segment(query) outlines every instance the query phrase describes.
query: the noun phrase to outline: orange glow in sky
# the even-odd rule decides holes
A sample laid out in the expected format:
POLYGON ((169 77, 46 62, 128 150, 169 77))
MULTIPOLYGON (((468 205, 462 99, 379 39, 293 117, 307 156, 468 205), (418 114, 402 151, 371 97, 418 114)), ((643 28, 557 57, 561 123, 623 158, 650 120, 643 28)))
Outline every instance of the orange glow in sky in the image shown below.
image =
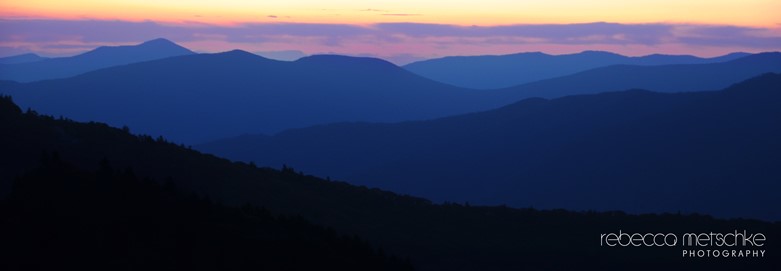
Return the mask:
POLYGON ((686 23, 776 27, 781 23, 781 1, 775 0, 603 0, 483 0, 479 1, 467 0, 434 1, 416 0, 385 0, 377 1, 355 0, 334 0, 328 1, 310 0, 264 1, 240 0, 2 0, 0 4, 0 17, 7 19, 31 18, 44 19, 87 19, 171 22, 171 23, 194 22, 225 25, 250 22, 280 22, 366 24, 382 22, 410 22, 467 25, 545 24, 550 23, 578 23, 604 21, 622 23, 686 23))
POLYGON ((73 55, 103 45, 135 44, 154 38, 167 38, 199 52, 216 52, 233 49, 241 49, 253 52, 296 50, 306 54, 329 53, 378 56, 401 63, 416 59, 449 55, 504 54, 528 51, 541 51, 551 53, 574 53, 586 50, 602 50, 631 55, 659 53, 713 56, 737 51, 752 52, 781 50, 781 0, 448 0, 288 0, 280 1, 258 0, 0 0, 0 56, 33 52, 49 56, 73 55))

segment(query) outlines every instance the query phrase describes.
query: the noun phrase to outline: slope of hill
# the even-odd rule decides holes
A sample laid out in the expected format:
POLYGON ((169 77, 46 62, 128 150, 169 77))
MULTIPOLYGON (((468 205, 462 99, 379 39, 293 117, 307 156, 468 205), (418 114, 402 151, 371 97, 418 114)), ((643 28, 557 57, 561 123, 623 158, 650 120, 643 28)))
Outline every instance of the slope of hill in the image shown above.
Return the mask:
POLYGON ((22 82, 26 82, 69 77, 95 70, 108 67, 152 60, 176 56, 194 54, 193 52, 172 42, 165 39, 156 39, 132 46, 104 46, 82 54, 70 57, 44 59, 39 61, 19 63, 13 64, 9 63, 0 65, 0 80, 10 80, 22 82))
POLYGON ((552 100, 530 99, 496 110, 429 121, 392 124, 345 123, 291 130, 275 135, 224 140, 197 146, 201 150, 237 160, 250 161, 263 165, 291 165, 306 172, 442 201, 466 201, 482 204, 508 204, 518 207, 527 207, 610 210, 617 209, 633 212, 702 212, 724 217, 748 217, 781 220, 780 199, 776 195, 781 189, 781 169, 777 165, 781 160, 781 74, 768 74, 735 85, 723 91, 667 94, 639 90, 569 97, 552 100))
MULTIPOLYGON (((164 269, 175 258, 180 267, 199 263, 194 269, 218 266, 211 254, 196 259, 188 257, 223 248, 228 252, 243 247, 261 250, 271 244, 253 238, 291 238, 316 228, 294 220, 258 221, 269 216, 245 208, 240 211, 229 207, 248 203, 265 208, 272 213, 303 218, 345 234, 361 236, 386 250, 373 255, 393 254, 409 258, 417 270, 510 270, 533 269, 558 270, 587 269, 614 270, 703 270, 778 270, 779 258, 771 257, 717 261, 681 258, 679 248, 626 249, 599 245, 599 235, 621 229, 625 232, 729 232, 739 229, 766 234, 770 241, 781 234, 781 224, 749 220, 719 220, 704 216, 682 215, 627 215, 620 212, 597 213, 593 212, 542 211, 501 207, 472 207, 459 204, 434 205, 425 200, 302 175, 287 167, 281 171, 228 161, 144 136, 133 136, 122 130, 97 123, 78 123, 39 115, 33 111, 24 113, 6 97, 0 104, 0 184, 19 176, 14 192, 8 199, 8 186, 1 186, 0 216, 4 246, 9 244, 36 245, 43 239, 47 247, 13 247, 14 257, 51 260, 51 264, 79 265, 81 269, 90 267, 81 254, 55 261, 71 252, 92 251, 105 258, 94 259, 98 267, 143 267, 144 263, 161 263, 164 269), (186 195, 189 190, 223 204, 210 208, 206 200, 178 199, 163 195, 162 206, 155 203, 159 196, 154 184, 147 181, 135 182, 133 176, 146 176, 166 182, 163 192, 175 186, 186 195), (136 215, 155 221, 154 225, 166 225, 178 215, 184 221, 200 223, 173 228, 145 228, 144 221, 134 221, 136 215), (98 168, 97 172, 50 170, 53 153, 76 168, 98 168), (172 237, 185 247, 158 247, 155 242, 165 242, 172 237), (127 234, 146 230, 174 236, 132 236, 127 234), (277 230, 265 230, 263 225, 278 225, 277 230), (155 245, 144 251, 136 251, 146 244, 155 245), (23 175, 42 163, 44 168, 23 175), (239 240, 239 247, 223 246, 239 240), (58 238, 47 233, 66 233, 58 238), (106 164, 123 172, 107 170, 106 164), (157 251, 170 254, 154 257, 157 251), (89 212, 99 212, 100 220, 89 212), (192 210, 185 214, 175 210, 192 210), (233 226, 247 227, 237 231, 233 226), (107 249, 94 248, 92 243, 107 249), (139 257, 125 258, 133 253, 139 257), (135 224, 142 228, 127 228, 135 224)), ((289 253, 317 252, 318 233, 311 238, 282 244, 302 244, 295 252, 276 247, 273 251, 282 261, 296 256, 289 253)), ((287 270, 313 262, 321 264, 316 258, 301 259, 280 269, 287 270)), ((239 265, 245 252, 235 251, 236 255, 224 255, 223 260, 239 265)), ((770 252, 779 249, 778 243, 769 241, 763 248, 770 252)), ((48 266, 49 262, 25 262, 25 267, 48 266)), ((338 247, 356 242, 324 241, 338 247)), ((354 252, 367 255, 365 245, 360 244, 354 252)), ((0 267, 18 262, 4 259, 0 267)), ((252 255, 251 259, 269 259, 263 255, 252 255)))
POLYGON ((49 58, 42 57, 36 54, 30 53, 26 53, 28 54, 24 54, 0 58, 0 64, 13 64, 28 63, 40 61, 44 60, 49 58))
POLYGON ((360 239, 339 235, 333 230, 313 225, 299 218, 273 215, 266 210, 245 205, 241 209, 214 204, 209 198, 201 198, 177 191, 172 183, 160 184, 147 178, 139 179, 131 169, 120 171, 112 169, 108 161, 103 161, 97 172, 83 171, 63 161, 56 155, 44 154, 41 167, 15 180, 13 193, 6 199, 0 199, 0 250, 4 251, 3 270, 278 270, 412 270, 411 266, 399 260, 382 254, 360 239))
POLYGON ((628 65, 642 65, 701 64, 722 62, 732 60, 749 55, 745 53, 735 53, 713 58, 701 58, 685 55, 661 55, 657 54, 639 57, 629 57, 607 52, 595 51, 587 51, 576 54, 558 55, 550 55, 538 52, 490 56, 457 56, 426 60, 408 64, 404 68, 425 77, 456 86, 479 89, 491 89, 508 87, 567 75, 595 68, 621 64, 628 65))

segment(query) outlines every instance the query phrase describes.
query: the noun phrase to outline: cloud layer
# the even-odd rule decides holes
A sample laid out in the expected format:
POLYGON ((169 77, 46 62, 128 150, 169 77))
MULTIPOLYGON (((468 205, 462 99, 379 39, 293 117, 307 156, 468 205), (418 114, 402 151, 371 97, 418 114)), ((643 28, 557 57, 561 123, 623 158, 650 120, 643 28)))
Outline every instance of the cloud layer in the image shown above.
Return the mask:
POLYGON ((629 24, 607 23, 513 25, 497 26, 464 26, 440 24, 405 23, 380 23, 365 26, 342 24, 264 23, 219 26, 196 23, 164 24, 148 21, 142 22, 83 20, 0 20, 0 56, 29 51, 52 55, 74 54, 99 45, 136 43, 159 37, 167 38, 198 51, 211 52, 238 48, 250 51, 297 50, 309 53, 329 52, 347 54, 375 55, 388 58, 401 57, 407 60, 445 55, 498 54, 525 51, 542 51, 556 53, 590 50, 608 50, 631 55, 654 53, 716 54, 732 51, 765 51, 781 49, 781 29, 715 25, 671 24, 629 24))

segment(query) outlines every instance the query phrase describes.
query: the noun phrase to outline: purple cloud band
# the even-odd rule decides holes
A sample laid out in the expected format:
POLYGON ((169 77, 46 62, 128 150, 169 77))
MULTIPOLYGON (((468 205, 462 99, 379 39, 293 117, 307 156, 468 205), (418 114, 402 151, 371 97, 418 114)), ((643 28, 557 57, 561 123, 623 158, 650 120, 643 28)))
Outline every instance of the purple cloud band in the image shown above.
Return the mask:
POLYGON ((446 39, 456 42, 468 42, 489 44, 506 43, 531 43, 572 45, 587 44, 654 45, 675 43, 697 46, 739 46, 764 50, 781 50, 781 30, 769 28, 681 24, 630 24, 608 23, 555 24, 489 26, 463 26, 439 24, 405 23, 382 23, 366 26, 339 24, 267 23, 259 24, 244 24, 236 26, 220 26, 197 24, 172 25, 153 22, 104 21, 92 20, 0 20, 0 47, 12 42, 43 43, 53 43, 66 40, 76 40, 87 43, 130 43, 163 37, 179 42, 202 41, 218 37, 224 41, 238 43, 253 43, 276 42, 293 38, 311 38, 327 46, 338 46, 344 42, 359 40, 363 42, 402 43, 412 40, 435 40, 439 43, 447 43, 446 39))

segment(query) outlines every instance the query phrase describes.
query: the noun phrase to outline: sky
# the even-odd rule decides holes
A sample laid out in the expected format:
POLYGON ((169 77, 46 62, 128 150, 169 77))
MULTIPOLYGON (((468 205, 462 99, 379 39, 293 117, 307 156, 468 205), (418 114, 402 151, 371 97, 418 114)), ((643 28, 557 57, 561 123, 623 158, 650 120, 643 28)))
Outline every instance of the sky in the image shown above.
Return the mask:
POLYGON ((574 53, 586 50, 610 51, 633 56, 657 53, 670 54, 689 54, 708 57, 739 51, 748 52, 781 51, 781 1, 775 0, 517 0, 444 1, 424 0, 334 0, 326 1, 304 0, 268 1, 240 0, 4 0, 0 2, 0 57, 30 52, 48 56, 64 56, 76 54, 103 45, 127 45, 157 38, 166 38, 198 52, 216 52, 237 49, 253 52, 305 54, 332 53, 381 57, 400 64, 420 59, 454 55, 481 55, 539 51, 554 54, 574 53))

